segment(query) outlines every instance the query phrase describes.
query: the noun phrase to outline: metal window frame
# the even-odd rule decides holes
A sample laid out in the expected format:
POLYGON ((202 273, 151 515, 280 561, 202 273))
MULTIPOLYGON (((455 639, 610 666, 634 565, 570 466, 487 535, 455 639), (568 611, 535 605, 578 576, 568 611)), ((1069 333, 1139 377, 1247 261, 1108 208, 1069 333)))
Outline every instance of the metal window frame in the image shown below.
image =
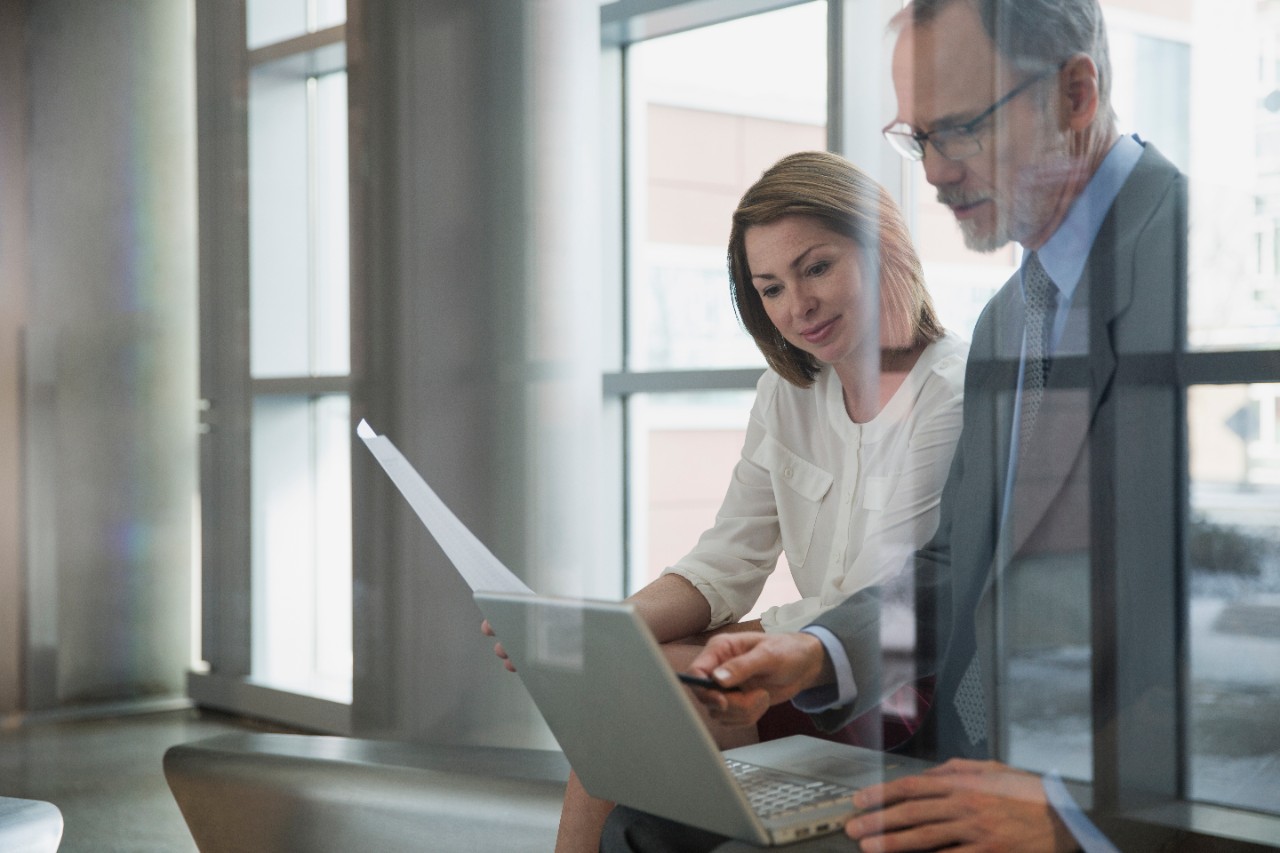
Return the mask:
MULTIPOLYGON (((351 733, 350 705, 252 683, 252 592, 250 494, 250 449, 253 400, 258 396, 284 394, 316 397, 332 394, 352 395, 353 375, 253 379, 250 368, 248 169, 248 81, 253 70, 268 67, 303 79, 345 67, 346 25, 335 26, 250 50, 247 46, 245 1, 231 0, 225 3, 196 4, 198 166, 200 357, 200 467, 202 575, 202 658, 207 668, 188 673, 188 695, 200 705, 267 718, 335 734, 351 733)), ((353 282, 352 311, 357 311, 353 282)))

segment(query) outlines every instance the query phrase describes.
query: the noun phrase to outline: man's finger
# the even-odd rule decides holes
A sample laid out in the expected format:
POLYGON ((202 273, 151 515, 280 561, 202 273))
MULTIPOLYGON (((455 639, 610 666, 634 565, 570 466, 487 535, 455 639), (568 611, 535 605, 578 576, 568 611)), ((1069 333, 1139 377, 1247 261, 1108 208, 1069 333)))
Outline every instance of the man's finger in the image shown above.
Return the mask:
POLYGON ((720 722, 735 725, 746 725, 758 721, 770 705, 768 692, 761 690, 756 690, 735 695, 731 697, 723 693, 719 694, 722 702, 718 707, 708 706, 709 716, 720 722))
POLYGON ((729 633, 715 636, 711 638, 691 663, 689 668, 693 671, 709 675, 725 662, 734 659, 755 646, 764 639, 764 635, 755 633, 729 633))
POLYGON ((944 796, 953 786, 953 781, 946 777, 922 773, 862 788, 854 794, 853 801, 855 807, 866 810, 883 808, 900 802, 944 796))

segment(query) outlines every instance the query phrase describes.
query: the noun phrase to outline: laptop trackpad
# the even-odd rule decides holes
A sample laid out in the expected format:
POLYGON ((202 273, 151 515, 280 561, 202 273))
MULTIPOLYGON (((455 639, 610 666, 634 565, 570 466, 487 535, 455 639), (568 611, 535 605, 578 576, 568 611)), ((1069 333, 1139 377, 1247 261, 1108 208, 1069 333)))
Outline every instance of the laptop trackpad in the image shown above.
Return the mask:
POLYGON ((861 787, 921 771, 932 765, 924 761, 842 744, 802 735, 788 737, 726 751, 725 756, 746 762, 853 787, 861 787))

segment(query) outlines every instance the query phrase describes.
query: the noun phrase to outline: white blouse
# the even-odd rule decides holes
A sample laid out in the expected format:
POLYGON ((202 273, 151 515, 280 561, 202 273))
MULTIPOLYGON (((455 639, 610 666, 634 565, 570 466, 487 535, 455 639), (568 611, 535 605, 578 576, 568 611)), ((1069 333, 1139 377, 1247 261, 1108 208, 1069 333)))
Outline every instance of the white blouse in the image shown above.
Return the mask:
POLYGON ((760 618, 766 631, 795 631, 858 590, 881 582, 908 567, 914 551, 937 529, 939 499, 961 428, 962 389, 967 343, 950 333, 927 347, 884 409, 867 424, 852 423, 845 409, 841 383, 830 366, 824 366, 811 388, 797 388, 769 369, 759 381, 743 450, 714 526, 703 534, 693 550, 665 572, 684 576, 708 599, 712 614, 708 629, 739 620, 751 609, 783 551, 802 599, 766 610, 760 618))

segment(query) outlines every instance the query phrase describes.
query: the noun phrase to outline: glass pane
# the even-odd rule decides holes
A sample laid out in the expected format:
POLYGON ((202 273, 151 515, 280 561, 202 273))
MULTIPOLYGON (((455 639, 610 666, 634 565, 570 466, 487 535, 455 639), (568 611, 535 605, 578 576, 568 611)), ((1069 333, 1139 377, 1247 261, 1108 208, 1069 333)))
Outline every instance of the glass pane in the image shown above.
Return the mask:
POLYGON ((307 33, 345 23, 346 13, 346 0, 247 0, 246 11, 247 47, 251 49, 301 36, 307 33))
POLYGON ((256 682, 350 702, 352 666, 350 418, 348 397, 334 395, 321 397, 261 396, 254 401, 252 431, 251 502, 253 602, 253 677, 256 682))
POLYGON ((307 12, 308 0, 246 0, 246 15, 247 47, 252 49, 303 35, 307 32, 307 12))
POLYGON ((303 375, 307 373, 309 264, 308 191, 308 96, 305 78, 274 73, 271 69, 259 69, 250 78, 249 111, 249 164, 251 373, 254 377, 303 375))
MULTIPOLYGON (((741 452, 755 392, 713 392, 705 393, 635 395, 629 399, 629 493, 630 541, 628 595, 647 584, 691 550, 701 533, 713 525, 741 452)), ((770 607, 800 598, 782 557, 750 617, 770 607)))
POLYGON ((251 76, 249 106, 250 152, 249 168, 251 311, 251 372, 255 378, 345 374, 349 371, 348 201, 346 76, 344 71, 315 78, 301 77, 275 65, 256 69, 251 76))
POLYGON ((314 205, 315 249, 314 253, 315 287, 313 298, 314 343, 311 356, 313 373, 324 375, 348 374, 350 367, 349 327, 349 237, 347 101, 347 76, 344 71, 319 77, 315 81, 314 138, 315 142, 314 205))
POLYGON ((1249 0, 1234 4, 1225 16, 1215 0, 1193 0, 1170 4, 1145 4, 1142 14, 1132 9, 1132 1, 1109 0, 1111 42, 1115 67, 1115 103, 1122 129, 1140 133, 1187 173, 1189 179, 1188 306, 1188 343, 1192 349, 1254 348, 1280 345, 1280 281, 1273 251, 1275 227, 1280 217, 1280 96, 1270 97, 1280 84, 1274 62, 1280 30, 1280 7, 1272 0, 1249 0), (1221 128, 1230 127, 1235 142, 1227 153, 1221 145, 1221 128))
POLYGON ((1002 625, 1005 672, 1001 676, 999 704, 1009 763, 1018 767, 1039 772, 1058 772, 1066 778, 1084 781, 1092 780, 1092 675, 1089 560, 1068 553, 1021 560, 1017 569, 1002 575, 997 595, 1003 612, 1002 625))
POLYGON ((346 0, 314 0, 314 16, 312 29, 319 30, 345 23, 346 19, 346 0))
POLYGON ((735 321, 724 264, 731 214, 743 191, 777 158, 797 150, 825 149, 826 3, 818 2, 640 43, 629 50, 630 202, 628 217, 631 249, 628 368, 634 370, 701 368, 763 365, 762 357, 735 321))
POLYGON ((1272 812, 1280 812, 1280 725, 1280 586, 1280 384, 1191 388, 1188 394, 1190 461, 1192 477, 1190 519, 1186 542, 1190 574, 1189 633, 1191 650, 1188 740, 1189 797, 1272 812))

